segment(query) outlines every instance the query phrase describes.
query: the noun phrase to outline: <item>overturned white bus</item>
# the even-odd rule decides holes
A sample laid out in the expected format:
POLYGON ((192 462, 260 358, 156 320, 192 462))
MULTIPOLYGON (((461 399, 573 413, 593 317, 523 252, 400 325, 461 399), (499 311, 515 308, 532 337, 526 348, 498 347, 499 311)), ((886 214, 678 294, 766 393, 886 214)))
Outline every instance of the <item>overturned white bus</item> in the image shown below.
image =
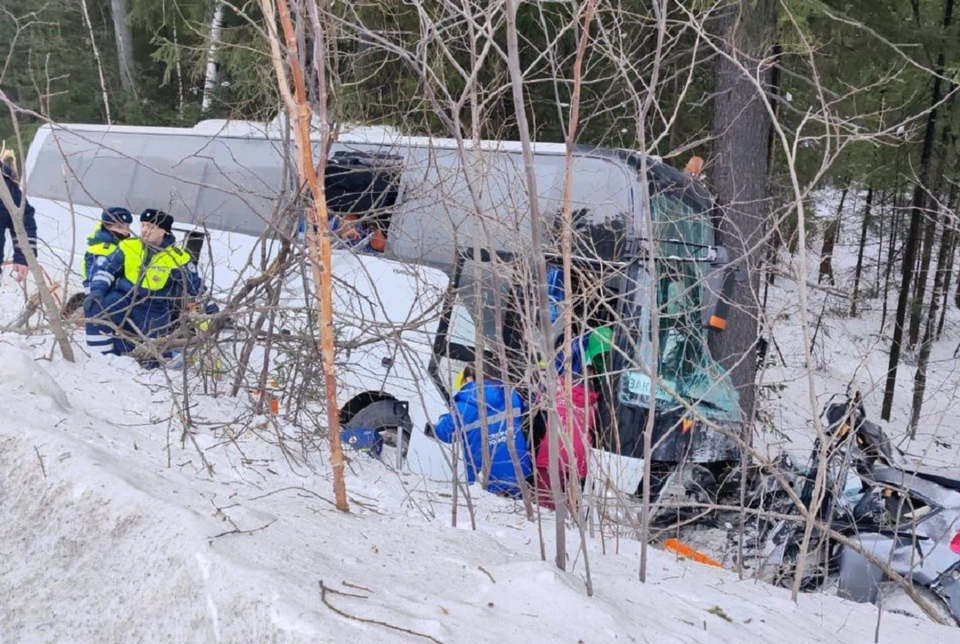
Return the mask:
MULTIPOLYGON (((519 144, 504 141, 461 146, 454 140, 409 137, 381 128, 344 129, 329 151, 326 191, 331 210, 360 217, 387 239, 384 254, 359 254, 344 248, 335 251, 335 321, 351 349, 337 358, 350 366, 340 376, 339 406, 344 424, 357 419, 401 436, 408 469, 439 480, 450 477, 447 457, 423 429, 445 411, 454 373, 476 357, 481 335, 488 359, 529 360, 529 341, 519 329, 532 320, 524 300, 530 284, 529 241, 530 209, 519 144)), ((737 460, 737 445, 706 426, 714 423, 738 434, 741 414, 731 380, 710 357, 705 336, 716 324, 717 293, 730 279, 725 251, 715 247, 711 197, 690 177, 648 156, 646 178, 641 176, 639 153, 579 147, 574 154, 571 202, 577 228, 577 275, 597 277, 590 307, 570 293, 569 306, 578 306, 578 324, 613 326, 615 348, 608 366, 604 438, 596 451, 616 466, 608 469, 620 489, 633 494, 640 484, 643 429, 650 406, 651 338, 660 334, 653 460, 708 462, 737 460), (650 290, 656 289, 660 311, 658 329, 651 328, 650 290), (651 211, 642 208, 641 181, 650 187, 651 211), (655 240, 637 238, 652 217, 655 240), (649 248, 654 248, 656 273, 649 275, 649 248)), ((239 277, 256 272, 255 252, 268 257, 282 236, 297 234, 299 206, 291 143, 281 118, 271 123, 208 121, 191 128, 76 125, 43 126, 30 147, 24 176, 45 245, 79 269, 84 240, 103 207, 161 208, 173 214, 181 230, 202 230, 208 240, 205 269, 217 287, 228 291, 239 277)), ((565 161, 563 144, 536 144, 535 161, 540 212, 547 230, 553 230, 561 209, 565 161)))

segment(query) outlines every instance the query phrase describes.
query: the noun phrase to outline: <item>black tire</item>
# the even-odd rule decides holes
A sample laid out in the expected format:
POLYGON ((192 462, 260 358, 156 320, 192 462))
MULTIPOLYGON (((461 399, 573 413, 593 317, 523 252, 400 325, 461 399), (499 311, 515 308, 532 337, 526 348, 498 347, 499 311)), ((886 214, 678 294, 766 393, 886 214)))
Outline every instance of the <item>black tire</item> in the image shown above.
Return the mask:
POLYGON ((403 443, 401 454, 405 458, 408 449, 410 437, 412 433, 412 422, 407 411, 407 404, 392 400, 382 400, 373 403, 361 409, 345 424, 345 428, 354 429, 363 428, 375 430, 382 435, 386 444, 395 446, 396 428, 402 428, 403 434, 403 443))

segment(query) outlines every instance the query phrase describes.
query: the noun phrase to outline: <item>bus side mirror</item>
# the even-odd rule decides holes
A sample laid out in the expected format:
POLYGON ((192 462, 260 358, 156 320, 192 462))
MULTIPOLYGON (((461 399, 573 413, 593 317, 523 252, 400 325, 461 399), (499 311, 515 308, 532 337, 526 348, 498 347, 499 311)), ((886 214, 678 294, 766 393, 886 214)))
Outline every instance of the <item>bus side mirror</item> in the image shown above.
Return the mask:
POLYGON ((703 291, 704 295, 703 299, 704 305, 702 316, 702 326, 708 329, 721 332, 725 330, 727 325, 729 306, 729 302, 733 294, 737 271, 729 265, 731 261, 730 253, 726 248, 717 246, 711 249, 710 258, 710 266, 706 276, 703 291))

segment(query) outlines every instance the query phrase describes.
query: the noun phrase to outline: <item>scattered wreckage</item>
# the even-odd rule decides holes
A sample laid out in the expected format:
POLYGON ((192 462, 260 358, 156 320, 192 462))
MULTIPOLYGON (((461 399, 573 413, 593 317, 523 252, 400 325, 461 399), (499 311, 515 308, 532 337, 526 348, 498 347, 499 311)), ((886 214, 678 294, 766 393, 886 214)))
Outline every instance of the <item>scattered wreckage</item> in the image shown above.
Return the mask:
POLYGON ((886 609, 917 616, 922 612, 942 623, 960 625, 960 472, 931 469, 912 462, 891 443, 882 428, 868 419, 859 395, 828 402, 823 413, 823 438, 816 440, 807 463, 800 465, 784 454, 770 466, 749 470, 740 507, 741 482, 738 468, 721 477, 697 464, 679 468, 655 498, 662 509, 653 517, 664 535, 679 536, 681 541, 696 544, 698 531, 725 527, 729 544, 740 540, 740 516, 746 516, 739 559, 761 579, 792 588, 799 573, 801 591, 830 590, 849 600, 879 604, 886 609), (806 524, 796 502, 809 509, 815 520, 806 550, 802 556, 806 524), (903 579, 903 583, 891 577, 890 572, 903 579))

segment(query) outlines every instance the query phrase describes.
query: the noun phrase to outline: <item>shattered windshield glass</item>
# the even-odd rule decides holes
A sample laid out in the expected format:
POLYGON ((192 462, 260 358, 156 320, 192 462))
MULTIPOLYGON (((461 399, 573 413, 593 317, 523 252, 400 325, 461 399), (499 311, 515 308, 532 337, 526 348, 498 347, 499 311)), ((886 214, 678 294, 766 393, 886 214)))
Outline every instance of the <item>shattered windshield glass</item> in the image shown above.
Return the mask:
MULTIPOLYGON (((655 393, 658 403, 676 406, 675 396, 679 396, 707 418, 734 421, 740 418, 738 395, 726 371, 711 357, 707 344, 707 335, 701 321, 703 306, 703 282, 708 266, 706 262, 683 260, 704 257, 714 242, 713 230, 705 212, 677 194, 661 193, 652 198, 659 258, 656 262, 657 275, 650 285, 656 290, 659 313, 658 334, 659 347, 658 372, 662 382, 655 393)), ((620 399, 623 403, 649 407, 650 377, 641 370, 629 370, 621 381, 620 399)), ((646 302, 640 302, 637 363, 649 366, 653 361, 652 335, 646 330, 651 328, 651 316, 646 302)))

